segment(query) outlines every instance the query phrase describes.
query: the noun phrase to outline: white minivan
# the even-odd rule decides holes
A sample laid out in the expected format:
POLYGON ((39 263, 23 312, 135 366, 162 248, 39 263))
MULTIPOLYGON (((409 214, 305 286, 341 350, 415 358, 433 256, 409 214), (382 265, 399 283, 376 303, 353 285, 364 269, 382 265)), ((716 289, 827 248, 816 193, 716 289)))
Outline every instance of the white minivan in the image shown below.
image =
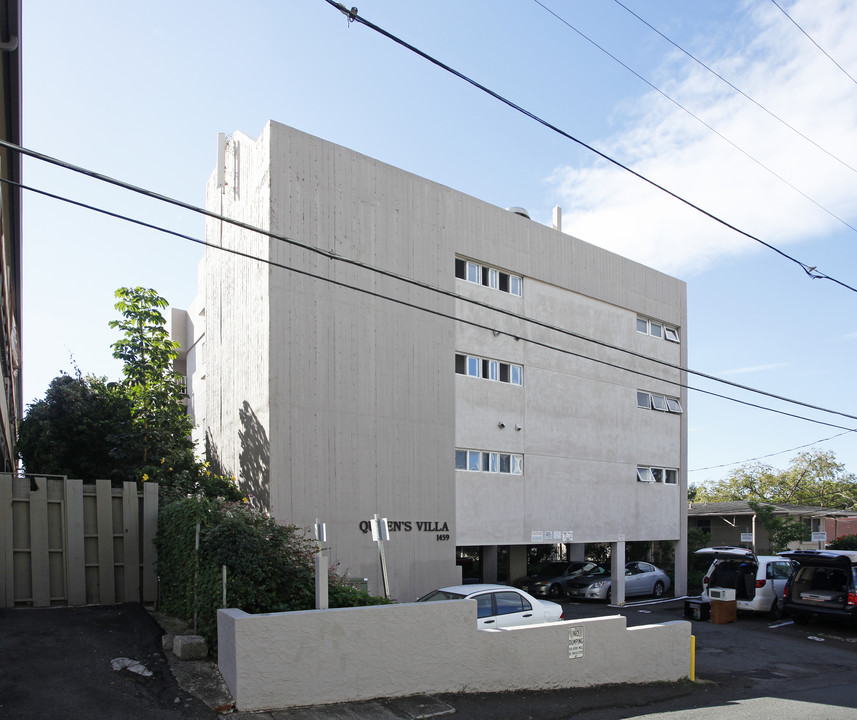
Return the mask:
POLYGON ((752 551, 745 548, 729 547, 709 547, 696 551, 696 555, 711 559, 711 564, 703 580, 703 591, 701 597, 704 601, 710 600, 709 589, 714 588, 734 589, 737 610, 767 612, 776 618, 782 614, 784 588, 789 578, 797 567, 797 563, 780 556, 755 555, 752 551))

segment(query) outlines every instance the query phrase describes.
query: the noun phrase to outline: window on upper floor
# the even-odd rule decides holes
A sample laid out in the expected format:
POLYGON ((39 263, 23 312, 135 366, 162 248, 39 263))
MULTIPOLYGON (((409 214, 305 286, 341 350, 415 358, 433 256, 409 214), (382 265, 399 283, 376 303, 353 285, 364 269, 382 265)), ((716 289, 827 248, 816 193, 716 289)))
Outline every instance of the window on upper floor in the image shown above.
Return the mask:
POLYGON ((523 370, 522 366, 482 357, 455 353, 455 373, 517 385, 523 385, 523 370))
POLYGON ((522 296, 523 282, 523 277, 496 268, 461 258, 455 257, 455 276, 468 282, 481 285, 516 296, 522 296))
POLYGON ((678 483, 678 473, 677 469, 656 467, 648 467, 638 466, 636 470, 637 478, 637 482, 642 482, 668 484, 674 485, 678 483))
POLYGON ((639 390, 637 392, 637 407, 644 409, 650 409, 663 412, 681 414, 683 410, 679 399, 639 390))
POLYGON ((519 454, 477 450, 455 449, 455 469, 473 472, 482 472, 519 475, 523 475, 523 455, 519 454))
POLYGON ((668 325, 656 320, 640 316, 637 316, 636 323, 636 328, 638 332, 676 343, 680 343, 680 340, 678 328, 668 325))

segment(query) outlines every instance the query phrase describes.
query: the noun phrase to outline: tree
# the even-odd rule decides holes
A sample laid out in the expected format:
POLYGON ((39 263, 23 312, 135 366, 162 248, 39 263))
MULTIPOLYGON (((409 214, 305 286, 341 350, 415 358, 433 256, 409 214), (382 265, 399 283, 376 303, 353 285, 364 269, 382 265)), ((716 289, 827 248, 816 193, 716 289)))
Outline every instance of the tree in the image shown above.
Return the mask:
POLYGON ((118 288, 115 294, 119 299, 115 306, 124 319, 110 321, 109 326, 123 332, 122 338, 112 345, 114 358, 123 361, 124 389, 134 408, 134 420, 141 432, 143 441, 140 462, 144 469, 153 466, 152 459, 170 460, 170 467, 185 470, 193 459, 190 435, 192 423, 182 402, 183 384, 181 376, 174 371, 172 365, 178 354, 179 344, 170 340, 160 309, 168 307, 168 302, 153 289, 137 288, 118 288))
POLYGON ((812 450, 798 454, 787 469, 778 471, 766 464, 756 463, 744 465, 730 472, 726 478, 713 484, 700 487, 695 496, 695 502, 712 502, 746 500, 767 503, 784 503, 846 509, 857 509, 857 476, 846 471, 844 465, 836 461, 834 453, 827 451, 812 450))
POLYGON ((64 475, 85 480, 99 479, 126 480, 134 479, 135 470, 128 462, 128 456, 138 452, 133 423, 131 402, 115 383, 109 383, 104 379, 79 374, 75 377, 64 374, 53 379, 43 399, 32 403, 19 426, 18 449, 27 472, 64 475))
POLYGON ((811 536, 811 531, 805 524, 792 518, 778 518, 774 516, 774 510, 773 506, 750 501, 749 505, 756 514, 756 522, 761 524, 766 529, 769 539, 771 552, 776 553, 787 548, 792 542, 803 542, 809 540, 811 536))

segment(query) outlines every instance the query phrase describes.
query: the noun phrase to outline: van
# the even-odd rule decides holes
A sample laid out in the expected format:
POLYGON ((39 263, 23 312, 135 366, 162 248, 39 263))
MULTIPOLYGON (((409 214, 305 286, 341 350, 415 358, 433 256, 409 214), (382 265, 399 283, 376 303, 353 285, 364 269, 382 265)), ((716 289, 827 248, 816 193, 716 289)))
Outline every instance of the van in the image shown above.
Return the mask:
MULTIPOLYGON (((696 555, 711 559, 711 564, 703 580, 702 601, 709 601, 712 596, 711 590, 721 588, 733 591, 737 609, 745 611, 766 612, 777 618, 782 614, 782 599, 786 584, 797 565, 790 559, 778 556, 758 555, 745 548, 731 547, 709 547, 696 551, 696 555)), ((723 595, 731 597, 731 592, 723 595)))
POLYGON ((784 600, 784 612, 793 618, 796 624, 804 624, 815 618, 822 618, 857 623, 857 551, 831 550, 798 550, 781 552, 781 556, 800 563, 800 567, 787 584, 784 600))

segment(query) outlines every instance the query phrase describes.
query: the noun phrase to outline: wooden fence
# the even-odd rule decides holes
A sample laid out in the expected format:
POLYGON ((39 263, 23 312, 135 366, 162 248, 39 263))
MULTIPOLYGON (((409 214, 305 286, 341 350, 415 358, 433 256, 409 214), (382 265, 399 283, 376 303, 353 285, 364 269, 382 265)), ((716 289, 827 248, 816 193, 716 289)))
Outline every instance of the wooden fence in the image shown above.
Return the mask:
POLYGON ((141 493, 134 482, 125 482, 122 488, 112 488, 110 480, 97 480, 93 485, 64 477, 18 476, 0 473, 0 607, 102 604, 129 602, 155 603, 157 596, 154 541, 157 526, 158 484, 144 484, 141 493))

